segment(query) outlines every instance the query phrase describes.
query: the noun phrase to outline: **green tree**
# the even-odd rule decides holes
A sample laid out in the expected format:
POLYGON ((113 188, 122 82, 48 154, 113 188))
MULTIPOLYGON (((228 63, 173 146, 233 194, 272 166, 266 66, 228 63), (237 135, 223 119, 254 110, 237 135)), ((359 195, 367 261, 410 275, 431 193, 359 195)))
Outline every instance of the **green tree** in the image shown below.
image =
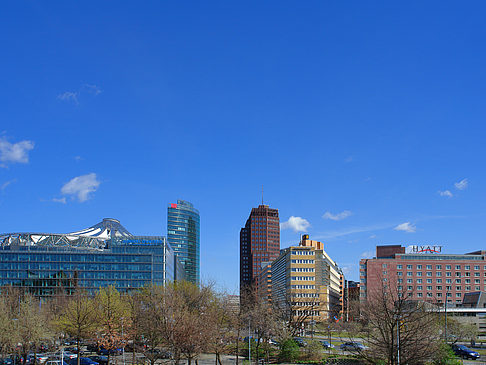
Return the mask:
MULTIPOLYGON (((80 353, 80 341, 83 339, 90 338, 95 332, 98 318, 97 318, 95 309, 93 299, 88 296, 86 292, 77 289, 74 294, 68 301, 57 322, 57 326, 66 334, 71 337, 76 339, 76 342, 78 353, 80 353)), ((80 364, 80 358, 78 355, 77 363, 80 364)))
POLYGON ((101 288, 95 297, 94 302, 95 305, 94 310, 97 320, 96 337, 99 344, 108 350, 108 365, 110 362, 110 351, 116 349, 125 347, 129 336, 128 334, 131 329, 131 321, 130 306, 128 302, 112 285, 105 288, 101 288))
POLYGON ((299 355, 300 355, 300 351, 299 347, 295 341, 290 338, 288 338, 282 342, 280 346, 279 361, 282 362, 292 362, 298 359, 299 355))

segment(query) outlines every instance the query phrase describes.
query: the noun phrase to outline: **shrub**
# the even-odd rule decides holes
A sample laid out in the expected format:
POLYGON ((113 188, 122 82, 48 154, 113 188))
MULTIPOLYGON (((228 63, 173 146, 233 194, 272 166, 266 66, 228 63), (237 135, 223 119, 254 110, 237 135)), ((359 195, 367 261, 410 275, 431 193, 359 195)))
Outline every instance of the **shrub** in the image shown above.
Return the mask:
POLYGON ((299 347, 296 342, 291 339, 286 339, 288 340, 285 340, 281 343, 279 357, 279 361, 284 362, 292 362, 296 360, 299 356, 300 352, 299 347))

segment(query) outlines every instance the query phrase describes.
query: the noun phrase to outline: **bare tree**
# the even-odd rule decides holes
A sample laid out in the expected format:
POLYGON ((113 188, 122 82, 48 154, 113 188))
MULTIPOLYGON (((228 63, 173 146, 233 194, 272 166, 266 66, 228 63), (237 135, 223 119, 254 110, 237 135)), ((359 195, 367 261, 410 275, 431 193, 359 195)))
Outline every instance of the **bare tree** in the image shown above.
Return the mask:
POLYGON ((370 351, 362 351, 361 355, 370 362, 383 361, 390 365, 411 364, 421 364, 432 358, 439 349, 438 315, 433 304, 422 301, 411 300, 412 292, 402 292, 396 289, 383 285, 381 289, 370 294, 367 302, 362 309, 363 315, 367 322, 367 332, 370 351))

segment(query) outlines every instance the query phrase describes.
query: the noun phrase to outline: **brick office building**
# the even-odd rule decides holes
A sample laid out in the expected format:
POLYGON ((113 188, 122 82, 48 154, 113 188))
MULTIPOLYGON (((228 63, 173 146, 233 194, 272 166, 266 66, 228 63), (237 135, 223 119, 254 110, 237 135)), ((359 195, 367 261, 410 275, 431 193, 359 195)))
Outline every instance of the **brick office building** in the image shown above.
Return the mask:
POLYGON ((240 231, 240 291, 252 285, 255 281, 262 269, 262 263, 270 262, 279 256, 280 250, 280 231, 279 214, 278 209, 273 209, 266 205, 259 205, 258 208, 252 208, 251 213, 244 226, 240 231))
POLYGON ((382 290, 384 286, 401 293, 406 293, 411 299, 428 301, 441 304, 445 303, 446 298, 449 305, 462 303, 463 298, 466 293, 478 291, 486 291, 486 251, 477 251, 465 254, 443 254, 438 246, 413 246, 412 252, 406 253, 405 247, 398 245, 376 246, 376 258, 360 260, 360 300, 364 301, 382 290))

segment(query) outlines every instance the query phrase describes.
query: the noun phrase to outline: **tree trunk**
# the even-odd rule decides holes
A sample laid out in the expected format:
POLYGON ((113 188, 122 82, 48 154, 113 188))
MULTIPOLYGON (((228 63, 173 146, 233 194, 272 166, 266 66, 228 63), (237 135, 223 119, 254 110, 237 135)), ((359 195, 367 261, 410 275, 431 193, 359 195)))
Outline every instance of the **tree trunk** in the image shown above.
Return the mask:
MULTIPOLYGON (((80 353, 79 338, 76 339, 77 345, 77 365, 80 365, 80 353)), ((63 365, 65 364, 60 364, 63 365)))

